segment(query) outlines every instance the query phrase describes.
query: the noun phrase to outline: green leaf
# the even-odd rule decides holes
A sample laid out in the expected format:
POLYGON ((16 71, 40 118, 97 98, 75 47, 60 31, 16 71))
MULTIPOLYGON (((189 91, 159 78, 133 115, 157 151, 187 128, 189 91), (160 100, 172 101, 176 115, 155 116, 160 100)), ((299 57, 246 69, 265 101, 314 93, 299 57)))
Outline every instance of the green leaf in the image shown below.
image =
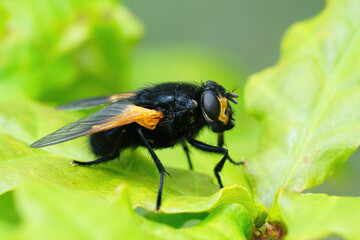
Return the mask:
POLYGON ((282 191, 280 192, 279 199, 279 205, 282 216, 288 227, 288 234, 286 239, 321 239, 332 234, 335 234, 343 237, 346 239, 356 239, 360 234, 360 230, 358 226, 360 219, 360 198, 350 197, 339 197, 329 196, 325 194, 292 194, 282 191))
POLYGON ((251 77, 246 87, 245 97, 247 109, 253 114, 259 118, 263 126, 263 136, 260 147, 261 151, 254 159, 249 160, 249 165, 246 169, 257 200, 270 207, 279 188, 294 192, 300 192, 305 189, 318 185, 340 164, 348 158, 360 144, 360 86, 360 2, 356 0, 329 0, 325 10, 314 19, 294 25, 285 36, 282 46, 282 55, 277 65, 251 77))
POLYGON ((113 203, 92 196, 82 197, 55 189, 51 189, 40 183, 35 185, 27 185, 15 191, 17 210, 21 218, 21 224, 18 225, 17 231, 12 232, 13 238, 30 239, 48 239, 50 235, 52 239, 122 239, 126 238, 137 239, 246 239, 244 234, 249 234, 251 221, 251 217, 246 209, 241 205, 235 204, 218 207, 201 223, 194 227, 181 229, 177 229, 158 223, 153 222, 143 218, 136 214, 132 210, 127 190, 124 186, 119 188, 113 203))
MULTIPOLYGON (((124 152, 120 157, 120 161, 116 161, 91 167, 78 166, 74 167, 68 163, 73 159, 88 161, 94 158, 90 153, 85 138, 41 149, 32 149, 28 147, 30 143, 44 135, 47 129, 56 129, 75 117, 73 113, 59 112, 47 107, 28 101, 25 105, 21 103, 4 104, 0 105, 0 144, 1 148, 0 155, 0 192, 5 192, 15 188, 22 184, 36 180, 48 183, 66 190, 80 193, 84 195, 93 195, 111 200, 116 195, 117 187, 124 184, 128 185, 132 204, 134 208, 139 206, 154 211, 159 181, 159 174, 152 161, 131 151, 124 152)), ((252 215, 257 210, 249 193, 245 188, 238 186, 227 187, 219 191, 214 177, 190 171, 167 168, 172 177, 165 178, 165 185, 163 195, 163 204, 161 210, 168 213, 210 211, 218 206, 225 204, 239 203, 244 205, 252 215)), ((182 161, 187 161, 184 156, 182 161)))
POLYGON ((0 99, 4 100, 10 95, 14 98, 29 98, 50 101, 63 102, 73 100, 75 95, 78 98, 104 94, 108 94, 116 89, 120 90, 127 87, 129 55, 142 34, 142 27, 138 20, 117 0, 50 0, 46 1, 38 0, 29 1, 23 0, 16 1, 0 1, 0 99))

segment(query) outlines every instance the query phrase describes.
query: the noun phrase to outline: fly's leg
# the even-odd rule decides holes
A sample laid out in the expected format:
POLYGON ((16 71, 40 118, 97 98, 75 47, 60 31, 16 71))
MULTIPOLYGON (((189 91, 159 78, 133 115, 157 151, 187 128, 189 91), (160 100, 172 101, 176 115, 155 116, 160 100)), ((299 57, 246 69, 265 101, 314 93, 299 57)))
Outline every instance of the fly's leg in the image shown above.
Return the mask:
POLYGON ((72 166, 78 165, 87 166, 91 165, 95 165, 101 163, 112 160, 118 157, 120 155, 118 154, 111 154, 113 155, 104 156, 95 160, 87 162, 83 162, 74 160, 70 162, 72 166))
POLYGON ((182 143, 182 145, 184 150, 186 154, 190 170, 193 170, 193 166, 191 160, 189 152, 189 149, 186 143, 185 142, 184 140, 182 143))
POLYGON ((160 160, 157 156, 147 140, 140 129, 137 130, 137 131, 143 144, 144 144, 150 153, 152 157, 159 172, 160 176, 160 181, 159 185, 157 198, 156 205, 156 211, 158 211, 160 209, 162 197, 162 193, 164 181, 164 176, 166 172, 169 176, 170 176, 166 171, 162 164, 160 160))
POLYGON ((227 159, 233 164, 236 165, 243 165, 247 163, 245 161, 241 161, 237 162, 231 159, 229 155, 227 159))
POLYGON ((101 157, 95 160, 86 162, 78 161, 74 160, 69 163, 73 166, 78 165, 85 166, 94 165, 105 162, 113 160, 119 157, 120 151, 121 146, 120 145, 122 139, 122 135, 120 135, 115 144, 115 146, 112 154, 111 154, 104 156, 101 157))
POLYGON ((218 134, 218 147, 221 147, 222 149, 224 142, 224 133, 222 132, 218 134))
POLYGON ((222 159, 217 163, 214 169, 214 173, 220 187, 221 188, 223 188, 223 186, 221 178, 219 174, 220 170, 221 171, 228 156, 228 150, 224 148, 220 147, 212 146, 202 142, 198 141, 194 139, 191 139, 187 141, 194 147, 207 152, 210 152, 222 154, 224 155, 222 159))
MULTIPOLYGON (((224 133, 219 133, 218 138, 218 145, 221 149, 223 147, 224 143, 224 133)), ((241 165, 246 163, 243 161, 238 162, 234 161, 230 158, 230 156, 227 157, 227 158, 232 164, 237 165, 241 165)))
POLYGON ((228 150, 224 148, 220 147, 212 146, 202 142, 198 141, 194 139, 191 139, 187 141, 194 147, 204 151, 209 152, 215 153, 222 154, 224 155, 222 159, 217 163, 214 169, 214 173, 220 187, 221 188, 223 188, 223 186, 221 178, 219 174, 221 171, 224 165, 226 160, 229 159, 228 152, 228 150))

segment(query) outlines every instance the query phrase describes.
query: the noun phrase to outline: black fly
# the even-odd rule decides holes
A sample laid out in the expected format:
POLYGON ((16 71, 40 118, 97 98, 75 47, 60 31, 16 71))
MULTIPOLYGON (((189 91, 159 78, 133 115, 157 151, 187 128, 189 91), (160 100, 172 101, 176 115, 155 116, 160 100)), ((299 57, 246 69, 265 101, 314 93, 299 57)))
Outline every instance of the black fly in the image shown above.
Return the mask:
POLYGON ((63 142, 82 136, 90 135, 90 145, 93 153, 100 158, 89 162, 72 161, 73 165, 92 165, 112 160, 118 157, 121 151, 129 147, 145 146, 151 155, 160 174, 160 181, 156 205, 156 210, 160 209, 164 177, 166 171, 160 160, 155 153, 153 149, 171 147, 177 144, 182 144, 187 156, 190 168, 192 169, 187 143, 202 151, 223 154, 222 158, 215 166, 214 172, 221 189, 223 185, 219 173, 222 169, 226 160, 234 164, 242 164, 242 162, 235 162, 229 157, 227 149, 223 148, 223 132, 234 127, 233 111, 228 103, 230 101, 236 104, 238 95, 227 91, 220 85, 213 81, 208 81, 200 85, 185 83, 166 83, 144 88, 134 92, 127 92, 108 96, 98 97, 75 101, 58 107, 58 109, 68 110, 85 109, 109 103, 106 107, 75 122, 69 124, 33 143, 30 147, 39 148, 63 142), (210 127, 213 132, 219 133, 218 146, 212 146, 194 139, 204 126, 210 127))

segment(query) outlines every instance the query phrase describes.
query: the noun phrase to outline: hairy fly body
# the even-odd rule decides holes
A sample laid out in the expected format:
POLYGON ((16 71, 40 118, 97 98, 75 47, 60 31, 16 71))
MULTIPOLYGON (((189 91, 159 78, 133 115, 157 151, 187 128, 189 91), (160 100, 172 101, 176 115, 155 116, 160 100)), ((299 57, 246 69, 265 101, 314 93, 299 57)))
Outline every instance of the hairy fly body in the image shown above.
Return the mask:
POLYGON ((229 101, 237 104, 235 99, 239 96, 227 91, 220 85, 213 81, 208 81, 199 85, 187 83, 165 83, 143 88, 137 91, 80 100, 59 106, 58 109, 69 110, 85 109, 108 103, 104 108, 77 121, 69 124, 33 143, 30 147, 39 148, 63 142, 82 136, 90 135, 90 145, 93 152, 99 158, 89 162, 73 161, 73 165, 93 165, 112 160, 120 156, 121 151, 129 147, 146 147, 150 153, 160 174, 160 181, 156 205, 156 210, 160 210, 164 177, 166 170, 154 151, 155 149, 171 147, 178 144, 182 145, 186 153, 191 170, 192 168, 187 143, 202 151, 222 154, 223 156, 215 167, 214 172, 220 187, 224 187, 219 174, 226 160, 238 165, 243 162, 235 162, 229 157, 227 149, 223 148, 223 132, 234 127, 233 113, 229 101), (206 126, 209 127, 212 131, 219 134, 218 146, 209 145, 195 139, 200 130, 206 126))

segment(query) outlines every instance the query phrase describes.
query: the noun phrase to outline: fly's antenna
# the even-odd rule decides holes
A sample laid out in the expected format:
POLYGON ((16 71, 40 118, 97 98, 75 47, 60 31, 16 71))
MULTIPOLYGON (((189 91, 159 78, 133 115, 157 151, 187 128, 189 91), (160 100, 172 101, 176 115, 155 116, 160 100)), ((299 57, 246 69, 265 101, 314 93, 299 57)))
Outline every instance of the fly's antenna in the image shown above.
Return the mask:
POLYGON ((227 93, 226 99, 227 97, 227 99, 235 104, 239 104, 238 103, 234 98, 238 98, 239 96, 239 95, 232 92, 231 93, 227 93))

